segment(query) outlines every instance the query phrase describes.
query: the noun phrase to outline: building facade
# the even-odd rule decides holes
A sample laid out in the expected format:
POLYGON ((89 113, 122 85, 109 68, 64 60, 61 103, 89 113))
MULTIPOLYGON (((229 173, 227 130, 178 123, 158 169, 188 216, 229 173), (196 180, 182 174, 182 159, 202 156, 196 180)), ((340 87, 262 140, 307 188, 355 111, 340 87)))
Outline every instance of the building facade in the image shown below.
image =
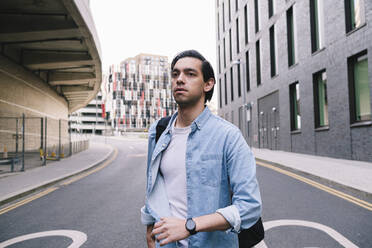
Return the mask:
POLYGON ((110 66, 109 75, 106 82, 107 97, 105 97, 106 103, 106 110, 113 129, 117 131, 126 131, 131 130, 136 131, 146 130, 155 120, 165 116, 173 114, 176 108, 176 104, 173 99, 171 91, 170 74, 170 68, 167 57, 163 56, 147 54, 140 54, 132 58, 128 58, 116 66, 110 66))
POLYGON ((88 104, 98 92, 101 84, 101 53, 99 41, 89 5, 88 0, 78 0, 70 1, 52 0, 43 2, 22 0, 18 1, 5 0, 0 2, 1 13, 0 18, 0 44, 1 48, 0 57, 0 151, 5 153, 6 150, 16 154, 20 148, 18 141, 23 140, 25 152, 34 152, 41 148, 45 151, 54 146, 59 146, 59 141, 68 142, 68 114, 88 104))
POLYGON ((105 112, 104 105, 102 99, 102 94, 100 91, 96 96, 94 100, 93 100, 86 106, 72 113, 69 117, 71 131, 74 133, 93 134, 101 135, 106 133, 105 130, 111 130, 111 128, 104 117, 105 117, 105 112))
POLYGON ((218 103, 220 116, 239 126, 249 145, 254 147, 303 153, 339 158, 372 161, 372 65, 372 2, 365 0, 345 0, 341 1, 329 0, 270 0, 266 1, 252 0, 216 0, 217 46, 219 96, 218 103))

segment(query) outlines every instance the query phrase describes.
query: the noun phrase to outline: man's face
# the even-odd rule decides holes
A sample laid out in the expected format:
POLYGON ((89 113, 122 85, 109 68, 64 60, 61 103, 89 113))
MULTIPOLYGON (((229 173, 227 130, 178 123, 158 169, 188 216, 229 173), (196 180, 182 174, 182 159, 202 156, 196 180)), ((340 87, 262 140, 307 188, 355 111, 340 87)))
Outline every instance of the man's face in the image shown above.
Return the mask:
POLYGON ((202 61, 198 59, 191 57, 185 57, 178 60, 173 69, 171 73, 172 88, 172 92, 175 100, 181 107, 186 106, 192 106, 200 102, 204 103, 205 93, 205 84, 201 70, 202 66, 202 61))

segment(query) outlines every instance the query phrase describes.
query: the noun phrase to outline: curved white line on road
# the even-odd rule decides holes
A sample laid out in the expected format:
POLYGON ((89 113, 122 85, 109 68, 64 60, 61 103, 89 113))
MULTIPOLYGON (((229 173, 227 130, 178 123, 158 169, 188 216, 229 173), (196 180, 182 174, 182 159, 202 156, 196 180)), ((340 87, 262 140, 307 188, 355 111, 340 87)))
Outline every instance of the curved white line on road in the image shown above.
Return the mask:
MULTIPOLYGON (((342 235, 333 229, 325 225, 314 222, 299 220, 290 220, 282 219, 284 220, 279 220, 264 222, 264 227, 265 231, 266 231, 272 228, 282 226, 301 226, 308 227, 320 230, 326 233, 343 246, 347 248, 359 248, 349 240, 347 239, 342 235)), ((261 246, 256 246, 259 247, 268 247, 262 242, 261 246)))
POLYGON ((79 231, 69 230, 54 230, 52 231, 48 231, 35 233, 24 235, 8 240, 4 242, 0 243, 0 248, 4 248, 11 245, 27 240, 44 237, 55 236, 62 236, 71 238, 73 242, 66 248, 78 248, 83 244, 85 243, 87 239, 87 235, 84 233, 79 231))
POLYGON ((128 157, 143 157, 147 156, 147 153, 141 153, 143 154, 139 153, 141 154, 129 154, 128 157))

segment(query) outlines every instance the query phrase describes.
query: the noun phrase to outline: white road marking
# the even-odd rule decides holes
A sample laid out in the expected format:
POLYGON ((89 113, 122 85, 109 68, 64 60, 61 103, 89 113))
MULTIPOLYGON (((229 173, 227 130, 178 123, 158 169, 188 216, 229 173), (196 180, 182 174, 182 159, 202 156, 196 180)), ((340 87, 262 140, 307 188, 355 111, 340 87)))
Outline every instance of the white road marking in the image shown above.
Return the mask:
POLYGON ((254 246, 254 248, 267 248, 267 247, 265 243, 263 239, 261 242, 254 246))
POLYGON ((85 243, 87 239, 87 235, 84 233, 79 231, 69 230, 54 230, 52 231, 48 231, 35 233, 24 235, 8 240, 4 242, 0 243, 0 248, 4 248, 11 245, 27 240, 44 237, 55 236, 62 236, 71 238, 73 242, 66 248, 78 248, 83 244, 85 243))
MULTIPOLYGON (((263 223, 265 231, 266 231, 272 228, 282 226, 301 226, 313 228, 324 232, 327 234, 343 246, 347 248, 359 248, 349 240, 347 239, 342 235, 333 229, 325 225, 314 222, 299 220, 288 220, 284 219, 282 220, 278 220, 265 222, 263 223)), ((267 247, 264 241, 261 242, 254 247, 258 248, 267 248, 267 247)))
POLYGON ((147 156, 147 153, 141 153, 143 154, 139 153, 141 154, 131 154, 127 156, 130 157, 143 157, 147 156))

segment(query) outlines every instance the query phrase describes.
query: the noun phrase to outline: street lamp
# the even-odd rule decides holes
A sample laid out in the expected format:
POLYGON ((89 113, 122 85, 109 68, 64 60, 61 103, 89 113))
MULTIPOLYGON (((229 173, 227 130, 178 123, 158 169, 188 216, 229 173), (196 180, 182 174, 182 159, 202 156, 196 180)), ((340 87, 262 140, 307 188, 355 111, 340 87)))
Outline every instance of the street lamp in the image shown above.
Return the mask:
MULTIPOLYGON (((243 134, 247 141, 249 141, 251 140, 248 140, 249 132, 248 134, 248 129, 247 125, 248 121, 251 121, 251 109, 253 105, 253 102, 247 103, 246 96, 246 84, 248 79, 246 77, 246 68, 247 67, 243 66, 243 90, 243 102, 241 106, 243 109, 243 119, 244 121, 243 126, 244 130, 243 134)), ((243 65, 245 64, 243 60, 241 59, 239 59, 232 62, 232 65, 239 65, 237 66, 243 65)))

